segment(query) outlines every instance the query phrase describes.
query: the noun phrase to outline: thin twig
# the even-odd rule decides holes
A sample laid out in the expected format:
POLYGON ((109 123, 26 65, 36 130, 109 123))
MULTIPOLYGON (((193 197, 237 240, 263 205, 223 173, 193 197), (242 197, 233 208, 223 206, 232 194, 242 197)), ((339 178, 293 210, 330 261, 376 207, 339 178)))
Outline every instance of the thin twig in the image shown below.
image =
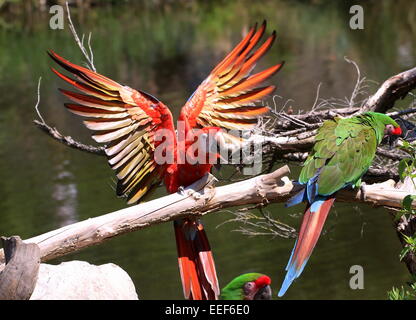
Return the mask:
POLYGON ((38 108, 40 103, 40 91, 41 81, 42 77, 39 77, 38 81, 37 92, 37 101, 35 107, 35 109, 37 113, 43 124, 45 124, 45 122, 38 108))
POLYGON ((404 115, 407 115, 416 114, 416 108, 411 108, 409 109, 408 109, 397 111, 386 113, 388 115, 393 118, 396 117, 404 115))
POLYGON ((36 126, 46 133, 51 137, 61 143, 71 148, 86 152, 93 154, 102 156, 106 156, 105 147, 96 147, 91 145, 87 145, 77 141, 70 136, 65 136, 60 133, 57 129, 48 125, 44 122, 41 122, 37 120, 33 120, 36 126))
POLYGON ((356 62, 355 61, 348 59, 345 55, 344 60, 346 61, 354 66, 356 70, 357 74, 357 78, 356 83, 352 92, 349 100, 347 100, 349 105, 349 107, 354 107, 354 100, 357 95, 361 92, 360 87, 363 80, 361 77, 361 73, 359 68, 356 62))
MULTIPOLYGON (((88 67, 96 73, 96 69, 93 62, 93 56, 90 42, 91 40, 91 33, 89 34, 88 43, 90 53, 89 55, 83 44, 83 39, 82 41, 80 40, 73 23, 71 17, 68 2, 66 2, 67 18, 68 18, 69 26, 70 30, 73 35, 74 39, 87 61, 88 67)), ((81 38, 84 39, 84 33, 81 38)))
POLYGON ((319 99, 320 89, 320 88, 322 84, 321 81, 318 85, 316 95, 315 100, 312 106, 311 110, 314 110, 319 99))

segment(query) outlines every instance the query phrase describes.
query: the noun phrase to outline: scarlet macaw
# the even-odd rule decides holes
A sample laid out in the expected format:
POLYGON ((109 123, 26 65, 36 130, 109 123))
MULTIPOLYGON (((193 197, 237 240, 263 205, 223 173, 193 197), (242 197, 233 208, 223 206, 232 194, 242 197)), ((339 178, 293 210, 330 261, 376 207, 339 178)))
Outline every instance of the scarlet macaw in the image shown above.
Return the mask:
MULTIPOLYGON (((83 94, 61 89, 59 90, 75 103, 65 103, 66 108, 73 113, 90 119, 83 123, 90 129, 97 132, 92 136, 97 142, 106 144, 105 149, 110 166, 116 171, 118 180, 116 192, 118 196, 126 196, 129 204, 137 203, 147 193, 163 181, 169 193, 175 193, 183 186, 188 186, 202 177, 211 170, 213 163, 209 162, 209 151, 203 161, 194 161, 198 154, 190 152, 194 141, 202 137, 207 141, 230 141, 223 129, 235 129, 240 130, 251 129, 257 124, 258 118, 268 112, 268 107, 254 104, 275 90, 274 86, 258 86, 281 69, 282 63, 269 68, 254 75, 250 75, 256 63, 271 48, 276 36, 274 31, 257 50, 253 50, 263 36, 266 26, 265 21, 257 31, 257 25, 253 27, 238 45, 222 60, 199 86, 183 107, 178 120, 183 124, 187 140, 177 139, 172 114, 165 104, 147 93, 124 86, 104 76, 70 62, 50 50, 49 55, 59 65, 74 75, 74 80, 52 68, 55 74, 81 91, 83 94), (158 147, 167 140, 157 139, 157 133, 164 130, 172 133, 173 138, 167 145, 165 152, 157 154, 158 147), (161 164, 161 158, 170 158, 170 162, 161 164), (185 159, 179 159, 181 155, 186 155, 185 159)), ((197 300, 202 299, 217 299, 220 293, 214 262, 209 243, 201 221, 194 218, 186 218, 174 221, 174 227, 178 253, 178 261, 185 298, 197 300)), ((206 147, 210 150, 211 144, 206 147)))
POLYGON ((337 118, 325 121, 316 136, 313 150, 303 165, 298 182, 305 187, 301 191, 289 200, 286 206, 291 206, 306 200, 307 205, 297 239, 286 269, 287 273, 278 295, 279 297, 283 296, 293 281, 300 276, 317 242, 330 209, 335 199, 337 191, 347 187, 360 187, 361 179, 370 166, 375 156, 377 147, 385 135, 401 135, 402 131, 399 125, 392 118, 382 113, 368 112, 363 114, 349 118, 337 118))
POLYGON ((222 289, 220 297, 221 300, 271 300, 272 296, 271 287, 270 289, 271 280, 268 276, 263 274, 257 273, 246 273, 235 278, 222 289))

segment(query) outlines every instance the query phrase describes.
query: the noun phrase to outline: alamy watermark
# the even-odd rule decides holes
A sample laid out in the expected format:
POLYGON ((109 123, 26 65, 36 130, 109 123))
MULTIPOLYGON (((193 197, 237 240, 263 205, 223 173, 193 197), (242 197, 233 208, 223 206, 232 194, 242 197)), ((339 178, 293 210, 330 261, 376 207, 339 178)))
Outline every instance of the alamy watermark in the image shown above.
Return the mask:
POLYGON ((49 20, 49 27, 53 30, 60 29, 64 29, 64 10, 63 6, 59 5, 54 5, 50 7, 49 12, 49 13, 53 15, 51 17, 49 20))
MULTIPOLYGON (((54 5, 50 7, 49 12, 52 16, 49 20, 49 24, 50 28, 54 30, 59 29, 64 29, 64 9, 62 5, 54 5)), ((352 15, 349 21, 349 25, 352 30, 364 29, 364 10, 362 6, 357 4, 350 7, 349 12, 352 15)))
POLYGON ((352 30, 361 29, 361 30, 364 29, 364 10, 362 6, 358 5, 354 5, 350 7, 349 13, 352 14, 352 17, 350 18, 349 25, 352 30))
POLYGON ((353 290, 355 290, 360 289, 360 290, 364 289, 364 268, 360 265, 354 265, 350 267, 349 273, 354 275, 350 278, 349 285, 349 287, 353 290))

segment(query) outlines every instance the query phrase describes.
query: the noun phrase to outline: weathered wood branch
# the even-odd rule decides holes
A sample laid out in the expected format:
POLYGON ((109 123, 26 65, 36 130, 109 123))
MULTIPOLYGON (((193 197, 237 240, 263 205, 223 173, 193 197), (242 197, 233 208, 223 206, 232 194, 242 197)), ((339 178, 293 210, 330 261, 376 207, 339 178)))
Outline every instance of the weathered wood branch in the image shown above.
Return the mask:
MULTIPOLYGON (((288 178, 289 170, 288 166, 284 166, 271 173, 259 176, 239 182, 215 188, 213 176, 207 175, 190 186, 180 193, 172 194, 158 199, 69 225, 59 229, 25 240, 25 243, 36 243, 40 249, 41 260, 45 261, 68 254, 86 247, 100 243, 115 236, 190 215, 200 216, 226 208, 251 204, 264 204, 280 202, 284 202, 298 191, 300 187, 288 178)), ((366 185, 362 190, 350 190, 340 191, 337 196, 340 201, 359 202, 380 206, 388 206, 400 208, 402 198, 408 193, 394 189, 394 180, 383 184, 366 185)), ((0 262, 4 262, 4 253, 0 250, 0 262)), ((416 209, 416 200, 413 205, 416 209)))
MULTIPOLYGON (((336 196, 338 201, 351 202, 362 202, 376 206, 383 206, 397 208, 402 208, 402 199, 410 193, 406 190, 404 190, 396 187, 396 182, 393 180, 388 180, 382 183, 378 183, 369 185, 365 184, 358 190, 346 189, 338 192, 336 196)), ((416 200, 413 204, 414 207, 416 207, 416 200)))
POLYGON ((17 235, 9 238, 2 237, 6 265, 0 275, 0 300, 28 300, 31 296, 35 287, 38 275, 40 260, 40 249, 35 243, 24 243, 17 235))
MULTIPOLYGON (((351 115, 360 111, 360 107, 352 108, 343 107, 341 108, 332 109, 316 110, 312 110, 308 112, 300 114, 294 114, 290 116, 301 120, 306 122, 310 124, 317 124, 321 123, 325 120, 333 119, 336 116, 341 116, 346 117, 351 115)), ((290 121, 286 120, 284 121, 278 121, 276 124, 276 129, 283 132, 290 130, 296 129, 294 125, 290 121)), ((299 127, 296 128, 299 129, 299 127)))
POLYGON ((374 111, 384 113, 388 110, 392 108, 397 100, 402 99, 412 90, 416 88, 416 67, 393 76, 384 82, 374 95, 369 98, 363 109, 365 111, 374 111))

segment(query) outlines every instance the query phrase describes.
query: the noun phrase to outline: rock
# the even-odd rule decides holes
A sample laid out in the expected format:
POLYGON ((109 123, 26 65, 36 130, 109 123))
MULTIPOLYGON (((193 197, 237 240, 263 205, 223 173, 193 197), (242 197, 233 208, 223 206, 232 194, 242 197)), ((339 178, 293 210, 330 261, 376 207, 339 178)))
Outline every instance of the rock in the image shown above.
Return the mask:
POLYGON ((58 265, 40 264, 38 279, 33 293, 30 300, 139 300, 133 282, 127 273, 117 265, 110 263, 98 266, 82 261, 71 261, 69 262, 64 262, 58 265))

